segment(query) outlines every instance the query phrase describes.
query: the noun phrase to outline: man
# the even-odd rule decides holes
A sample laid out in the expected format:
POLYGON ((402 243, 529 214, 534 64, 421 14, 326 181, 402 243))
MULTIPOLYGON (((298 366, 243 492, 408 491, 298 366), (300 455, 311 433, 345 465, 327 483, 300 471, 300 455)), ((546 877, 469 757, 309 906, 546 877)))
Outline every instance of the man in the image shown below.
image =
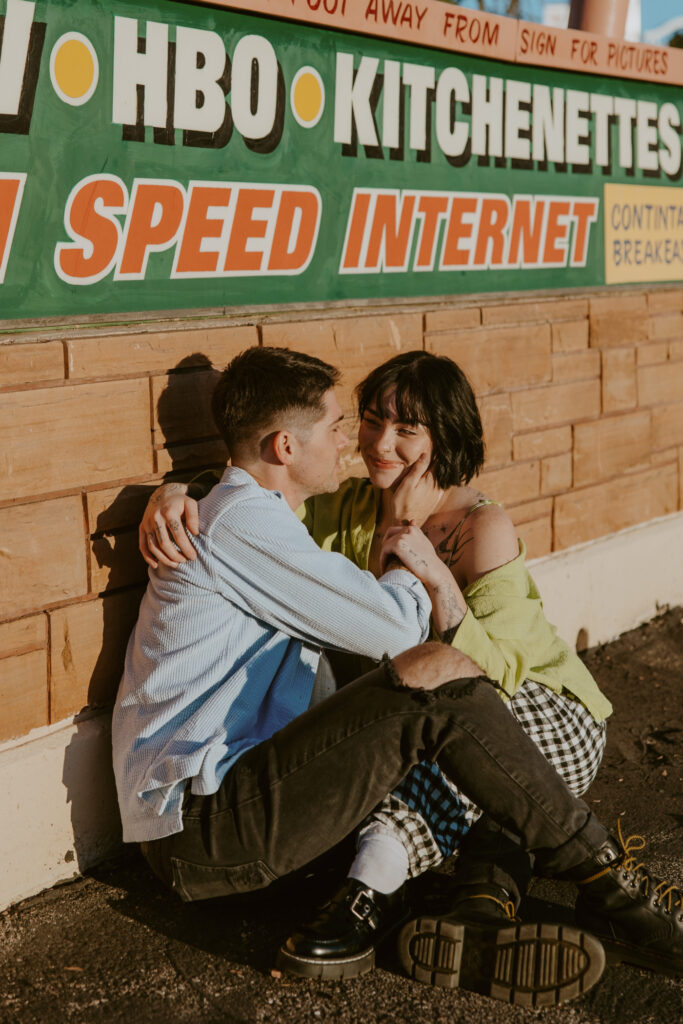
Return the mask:
MULTIPOLYGON (((140 843, 155 872, 187 900, 257 889, 307 863, 345 837, 421 758, 432 760, 496 822, 519 836, 546 871, 586 881, 584 903, 597 924, 616 925, 628 942, 652 942, 653 958, 680 958, 670 926, 642 886, 624 892, 639 871, 585 805, 573 795, 508 712, 476 665, 455 649, 435 644, 404 650, 428 637, 430 590, 404 568, 393 568, 378 580, 335 553, 320 551, 293 512, 307 496, 337 489, 339 454, 346 441, 334 388, 339 372, 316 359, 286 350, 255 348, 242 353, 226 369, 216 390, 214 410, 233 462, 201 507, 197 558, 176 568, 153 571, 130 644, 113 720, 114 762, 125 840, 140 843), (310 707, 322 646, 376 658, 383 649, 394 658, 320 703, 310 707)), ((513 1001, 560 1002, 598 979, 603 963, 601 946, 576 930, 480 927, 423 918, 401 934, 402 959, 414 977, 469 988, 513 1001), (548 975, 532 967, 552 960, 556 965, 548 975)), ((312 976, 344 976, 372 966, 375 941, 406 918, 405 898, 382 897, 352 878, 316 923, 291 937, 279 953, 283 968, 312 976)))

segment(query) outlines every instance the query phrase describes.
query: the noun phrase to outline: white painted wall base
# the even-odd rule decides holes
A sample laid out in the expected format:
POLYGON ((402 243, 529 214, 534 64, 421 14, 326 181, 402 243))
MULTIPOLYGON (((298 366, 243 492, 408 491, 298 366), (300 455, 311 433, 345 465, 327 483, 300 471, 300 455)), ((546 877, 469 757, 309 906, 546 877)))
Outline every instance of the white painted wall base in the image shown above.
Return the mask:
MULTIPOLYGON (((73 876, 115 852, 120 844, 120 829, 111 764, 110 715, 101 714, 75 721, 67 720, 0 747, 0 909, 73 876)), ((529 563, 543 597, 547 616, 572 646, 580 630, 585 630, 589 646, 607 641, 651 618, 667 606, 683 605, 683 513, 678 513, 529 563)))
POLYGON ((28 737, 0 746, 0 909, 59 882, 72 877, 118 850, 121 842, 121 830, 112 771, 110 714, 99 714, 78 722, 67 720, 49 728, 34 730, 28 737))
POLYGON ((583 630, 585 641, 580 647, 592 646, 613 640, 622 633, 647 621, 667 608, 683 604, 683 512, 678 512, 530 562, 529 567, 541 593, 547 619, 557 626, 559 634, 572 646, 576 646, 579 633, 583 630))

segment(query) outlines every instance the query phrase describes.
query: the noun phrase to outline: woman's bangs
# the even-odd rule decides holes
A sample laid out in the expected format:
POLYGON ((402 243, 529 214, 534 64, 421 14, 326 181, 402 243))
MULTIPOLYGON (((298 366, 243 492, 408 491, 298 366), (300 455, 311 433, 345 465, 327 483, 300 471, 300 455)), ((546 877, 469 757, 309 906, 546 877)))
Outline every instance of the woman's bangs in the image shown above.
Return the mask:
MULTIPOLYGON (((411 426, 422 425, 428 427, 428 418, 424 400, 422 395, 418 393, 419 388, 418 383, 412 376, 406 375, 403 379, 399 378, 396 384, 394 399, 397 417, 399 422, 411 426)), ((386 389, 381 398, 383 414, 386 418, 386 389)))

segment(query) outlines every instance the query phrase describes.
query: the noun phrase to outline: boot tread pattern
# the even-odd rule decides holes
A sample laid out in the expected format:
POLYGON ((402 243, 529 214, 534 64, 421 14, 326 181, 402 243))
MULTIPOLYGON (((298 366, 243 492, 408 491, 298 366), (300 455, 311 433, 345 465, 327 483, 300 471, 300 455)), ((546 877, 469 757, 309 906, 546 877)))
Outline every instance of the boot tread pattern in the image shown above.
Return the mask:
POLYGON ((453 920, 423 917, 412 922, 404 928, 399 939, 399 952, 403 966, 413 979, 434 986, 467 989, 512 1004, 530 1007, 553 1006, 578 996, 592 986, 602 974, 605 958, 601 944, 591 936, 574 928, 551 924, 525 924, 500 928, 477 928, 453 920))

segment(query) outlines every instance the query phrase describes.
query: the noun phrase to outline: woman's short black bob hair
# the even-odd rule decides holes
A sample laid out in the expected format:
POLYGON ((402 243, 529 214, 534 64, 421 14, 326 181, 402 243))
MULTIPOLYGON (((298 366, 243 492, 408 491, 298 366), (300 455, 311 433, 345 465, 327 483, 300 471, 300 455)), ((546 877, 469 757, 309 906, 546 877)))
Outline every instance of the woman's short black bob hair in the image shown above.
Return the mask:
POLYGON ((432 472, 439 487, 443 489, 466 484, 478 473, 484 462, 484 444, 481 420, 472 388, 463 371, 448 357, 417 350, 399 354, 373 370, 356 388, 360 418, 371 405, 383 418, 387 416, 386 398, 395 390, 395 404, 399 422, 411 425, 422 424, 429 430, 433 445, 432 472))

